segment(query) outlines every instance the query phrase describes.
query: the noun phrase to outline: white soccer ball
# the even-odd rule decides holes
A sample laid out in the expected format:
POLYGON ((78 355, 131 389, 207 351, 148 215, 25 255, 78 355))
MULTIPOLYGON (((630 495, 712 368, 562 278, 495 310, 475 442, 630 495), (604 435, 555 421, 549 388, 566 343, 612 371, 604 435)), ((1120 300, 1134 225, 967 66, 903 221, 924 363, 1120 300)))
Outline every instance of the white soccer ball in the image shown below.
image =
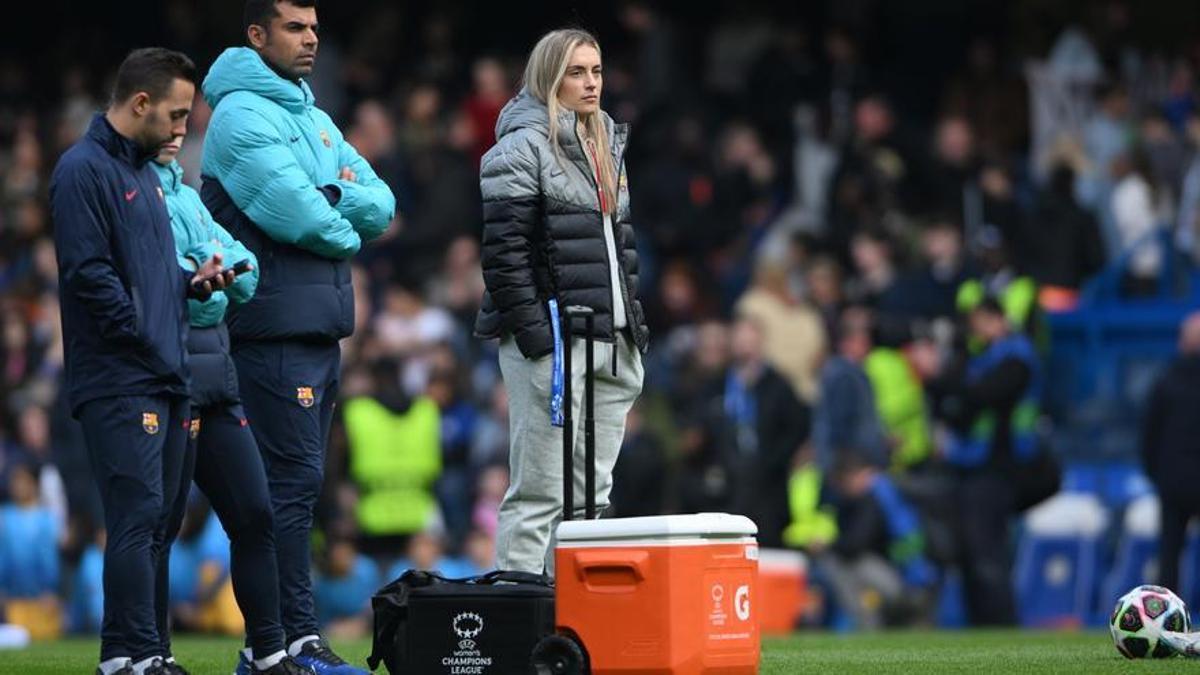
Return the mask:
POLYGON ((1160 639, 1164 630, 1179 632, 1186 632, 1190 630, 1188 611, 1183 601, 1167 588, 1153 585, 1142 585, 1131 590, 1118 600, 1110 620, 1110 629, 1116 648, 1127 658, 1164 658, 1176 655, 1176 651, 1165 642, 1160 639))

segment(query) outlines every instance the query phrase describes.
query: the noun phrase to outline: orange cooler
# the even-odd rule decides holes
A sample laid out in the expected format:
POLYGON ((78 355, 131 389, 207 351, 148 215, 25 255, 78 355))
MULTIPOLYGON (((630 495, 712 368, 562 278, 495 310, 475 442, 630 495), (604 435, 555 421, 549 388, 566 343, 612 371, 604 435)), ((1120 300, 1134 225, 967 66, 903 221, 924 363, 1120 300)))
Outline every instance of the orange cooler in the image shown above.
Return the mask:
POLYGON ((804 609, 806 600, 807 558, 799 551, 772 549, 761 549, 759 565, 759 591, 762 601, 758 608, 759 623, 762 633, 768 635, 785 635, 794 631, 804 609))
POLYGON ((760 654, 757 583, 758 577, 758 550, 755 524, 744 516, 707 513, 702 514, 564 522, 558 527, 556 555, 556 622, 561 632, 575 635, 584 645, 593 675, 621 673, 692 675, 757 673, 760 654))

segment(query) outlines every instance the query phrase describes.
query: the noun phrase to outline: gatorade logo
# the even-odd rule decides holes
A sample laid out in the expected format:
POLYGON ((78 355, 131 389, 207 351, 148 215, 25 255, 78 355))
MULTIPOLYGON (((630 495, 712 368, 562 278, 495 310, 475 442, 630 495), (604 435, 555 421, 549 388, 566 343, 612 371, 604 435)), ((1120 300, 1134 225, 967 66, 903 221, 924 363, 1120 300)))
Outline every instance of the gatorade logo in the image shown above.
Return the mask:
POLYGON ((742 585, 737 588, 734 598, 734 607, 737 618, 741 621, 745 621, 749 620, 751 612, 750 605, 750 589, 748 585, 742 585))

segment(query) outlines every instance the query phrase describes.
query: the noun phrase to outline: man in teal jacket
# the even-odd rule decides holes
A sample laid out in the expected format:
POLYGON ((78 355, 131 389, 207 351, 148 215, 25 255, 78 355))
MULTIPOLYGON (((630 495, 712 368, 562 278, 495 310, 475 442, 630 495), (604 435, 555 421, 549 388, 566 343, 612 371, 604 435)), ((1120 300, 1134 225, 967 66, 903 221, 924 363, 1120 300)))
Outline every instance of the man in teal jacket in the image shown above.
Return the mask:
POLYGON ((203 83, 203 93, 214 110, 205 139, 201 194, 212 215, 259 257, 262 272, 257 293, 247 304, 232 306, 227 317, 243 402, 264 460, 274 509, 282 620, 290 654, 319 673, 341 674, 366 672, 345 665, 320 637, 312 597, 309 545, 314 508, 322 486, 325 448, 339 384, 339 340, 353 332, 354 303, 349 260, 365 242, 383 234, 394 216, 395 200, 390 189, 347 142, 327 114, 318 109, 304 77, 311 73, 318 46, 316 0, 247 0, 244 25, 249 47, 227 49, 214 63, 203 83))
MULTIPOLYGON (((186 461, 194 464, 194 481, 211 503, 231 541, 231 572, 235 596, 245 619, 248 647, 239 655, 237 673, 269 673, 273 675, 302 675, 309 672, 285 653, 285 638, 280 622, 279 588, 271 504, 263 461, 243 410, 224 317, 229 303, 242 304, 253 298, 259 279, 257 258, 213 219, 195 190, 183 182, 183 169, 176 160, 183 140, 180 136, 162 148, 154 163, 163 191, 177 254, 183 266, 201 264, 217 253, 240 273, 233 284, 204 301, 189 300, 190 327, 187 344, 191 375, 191 419, 186 461)), ((176 531, 187 505, 187 490, 182 490, 171 513, 176 531)), ((158 611, 165 612, 167 584, 162 579, 158 611)), ((163 633, 163 654, 171 655, 168 633, 163 633)))

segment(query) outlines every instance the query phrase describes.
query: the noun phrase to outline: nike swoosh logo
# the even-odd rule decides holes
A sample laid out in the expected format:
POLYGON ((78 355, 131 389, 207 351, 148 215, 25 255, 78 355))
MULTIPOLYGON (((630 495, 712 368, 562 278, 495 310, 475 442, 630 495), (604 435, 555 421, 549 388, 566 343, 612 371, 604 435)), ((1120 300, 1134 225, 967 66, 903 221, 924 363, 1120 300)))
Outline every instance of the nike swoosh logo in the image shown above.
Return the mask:
POLYGON ((127 202, 131 202, 135 198, 138 193, 138 189, 133 189, 135 190, 125 192, 124 197, 127 202))

